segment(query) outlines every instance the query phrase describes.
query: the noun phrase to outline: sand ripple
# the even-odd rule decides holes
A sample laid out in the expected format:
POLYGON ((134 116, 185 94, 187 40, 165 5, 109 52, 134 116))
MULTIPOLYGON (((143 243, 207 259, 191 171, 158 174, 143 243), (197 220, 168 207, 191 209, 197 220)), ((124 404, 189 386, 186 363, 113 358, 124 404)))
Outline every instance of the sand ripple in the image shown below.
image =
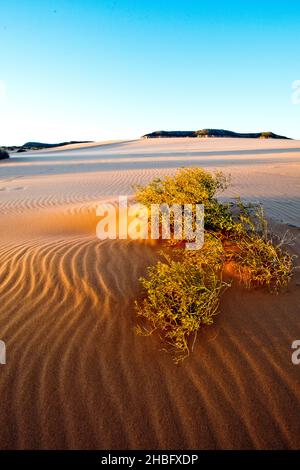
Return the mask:
MULTIPOLYGON (((161 350, 159 337, 142 338, 134 335, 135 317, 132 301, 141 294, 138 279, 157 258, 157 249, 149 244, 130 241, 98 241, 95 236, 95 204, 101 199, 127 193, 132 185, 163 173, 158 168, 117 170, 51 175, 51 165, 47 174, 25 172, 21 177, 7 164, 10 174, 2 174, 1 188, 23 187, 19 191, 6 189, 0 192, 0 336, 7 344, 7 364, 0 367, 0 448, 56 448, 112 448, 199 448, 206 449, 225 448, 300 448, 300 390, 299 367, 291 364, 291 342, 300 338, 299 299, 300 271, 287 291, 276 297, 263 292, 249 292, 236 285, 225 293, 216 323, 199 334, 193 355, 180 366, 175 366, 170 356, 161 350)), ((296 168, 272 163, 277 168, 263 167, 232 168, 234 187, 225 197, 232 197, 238 193, 247 198, 263 199, 270 214, 279 219, 299 222, 299 194, 293 192, 299 180, 295 178, 296 168)), ((294 252, 300 253, 299 238, 294 252)), ((124 146, 117 151, 128 152, 124 146)), ((169 167, 163 171, 175 171, 169 167)))

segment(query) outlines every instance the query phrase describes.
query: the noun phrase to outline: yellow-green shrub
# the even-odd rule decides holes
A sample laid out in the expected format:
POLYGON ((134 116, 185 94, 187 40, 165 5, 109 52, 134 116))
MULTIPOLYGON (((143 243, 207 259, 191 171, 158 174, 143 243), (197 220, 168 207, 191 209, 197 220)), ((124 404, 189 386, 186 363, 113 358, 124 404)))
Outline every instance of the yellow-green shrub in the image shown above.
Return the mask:
POLYGON ((247 206, 239 199, 237 203, 239 211, 235 227, 233 231, 235 244, 235 249, 232 257, 236 264, 239 272, 241 282, 245 284, 248 288, 255 287, 266 287, 271 291, 277 291, 288 284, 293 272, 293 258, 283 247, 283 240, 275 243, 269 230, 267 221, 264 215, 263 207, 260 205, 255 206, 251 204, 247 206))
POLYGON ((147 320, 147 325, 143 329, 140 325, 136 331, 141 334, 149 334, 158 330, 161 335, 176 353, 175 358, 176 363, 181 360, 189 354, 189 346, 188 342, 191 335, 196 335, 201 326, 212 324, 214 315, 218 312, 220 293, 226 285, 221 279, 221 270, 224 258, 224 253, 222 245, 219 240, 209 237, 201 251, 175 250, 175 260, 165 254, 164 261, 159 262, 154 266, 148 268, 148 276, 140 279, 145 291, 145 297, 140 303, 136 302, 136 309, 139 316, 147 320))
POLYGON ((292 275, 293 267, 293 259, 283 248, 283 242, 275 244, 272 240, 262 208, 250 204, 247 206, 238 198, 236 205, 222 204, 217 201, 216 194, 227 187, 228 179, 221 173, 212 174, 200 168, 185 168, 178 171, 174 176, 155 180, 144 187, 138 186, 136 197, 137 201, 150 208, 151 204, 204 204, 205 214, 205 242, 203 248, 197 251, 190 251, 177 248, 169 249, 169 255, 164 254, 164 259, 148 269, 147 277, 140 279, 144 289, 144 297, 140 302, 136 302, 137 315, 146 321, 146 325, 137 327, 137 333, 148 334, 157 331, 177 353, 175 357, 176 363, 189 354, 189 341, 191 336, 196 337, 197 332, 202 326, 211 324, 218 310, 220 295, 226 285, 222 279, 222 271, 225 261, 234 260, 241 281, 248 287, 265 286, 271 291, 278 291, 281 287, 286 286, 292 275), (222 243, 226 244, 226 251, 222 243))
POLYGON ((152 204, 188 204, 204 203, 210 200, 216 195, 217 191, 223 191, 228 185, 228 178, 221 172, 216 172, 214 175, 201 168, 195 167, 189 168, 182 168, 178 170, 174 176, 167 176, 163 179, 155 179, 146 186, 139 185, 135 187, 137 192, 136 195, 136 200, 148 207, 152 204))
POLYGON ((163 179, 155 179, 146 186, 136 186, 136 200, 150 209, 152 204, 167 204, 170 206, 174 204, 203 204, 205 211, 205 227, 210 230, 231 230, 233 223, 232 216, 228 205, 219 203, 216 198, 217 193, 223 191, 228 187, 229 179, 221 172, 217 172, 212 174, 202 168, 192 167, 179 169, 173 177, 168 176, 163 179))
POLYGON ((241 281, 249 288, 262 286, 266 287, 271 291, 277 291, 281 288, 287 285, 292 276, 293 266, 293 258, 287 251, 283 250, 280 244, 276 245, 270 240, 265 240, 257 235, 246 235, 237 241, 237 251, 234 257, 238 267, 241 281))

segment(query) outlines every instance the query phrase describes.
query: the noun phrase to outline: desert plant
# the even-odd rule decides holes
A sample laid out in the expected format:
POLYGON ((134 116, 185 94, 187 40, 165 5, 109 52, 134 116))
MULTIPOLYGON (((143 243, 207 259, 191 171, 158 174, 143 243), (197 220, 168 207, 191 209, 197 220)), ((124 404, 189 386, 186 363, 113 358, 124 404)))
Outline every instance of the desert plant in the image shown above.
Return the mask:
POLYGON ((263 139, 267 139, 272 137, 272 133, 270 132, 262 132, 260 137, 263 139))
POLYGON ((263 207, 260 205, 246 205, 239 199, 237 203, 239 211, 235 226, 233 230, 234 236, 235 248, 232 257, 236 264, 238 269, 240 280, 249 288, 262 286, 267 287, 270 291, 278 292, 279 289, 287 285, 292 275, 293 269, 293 258, 284 248, 287 241, 287 237, 276 237, 270 232, 267 221, 264 215, 263 207))
POLYGON ((221 291, 227 286, 222 279, 222 270, 227 261, 233 261, 240 280, 248 287, 264 286, 273 292, 288 284, 293 272, 293 259, 284 248, 285 242, 284 238, 276 244, 270 232, 261 205, 244 204, 239 197, 235 204, 222 204, 217 201, 216 196, 217 191, 224 190, 228 184, 228 179, 221 173, 211 174, 199 168, 180 169, 174 176, 155 180, 145 187, 139 185, 136 200, 149 208, 153 204, 204 204, 205 212, 205 244, 199 251, 190 251, 179 248, 170 249, 162 255, 164 259, 148 269, 147 276, 140 279, 144 290, 144 297, 140 302, 136 302, 137 315, 146 321, 146 326, 136 327, 139 334, 150 334, 155 331, 159 331, 161 335, 176 352, 175 361, 180 361, 189 354, 189 342, 192 335, 196 338, 197 332, 202 326, 211 324, 218 310, 221 291))
POLYGON ((176 259, 172 259, 169 255, 163 254, 164 260, 159 262, 154 266, 148 268, 147 277, 140 279, 145 291, 145 298, 140 302, 136 302, 137 314, 148 322, 146 327, 139 326, 136 331, 140 334, 148 335, 157 330, 175 352, 175 362, 177 363, 186 357, 189 353, 189 337, 194 334, 194 341, 200 327, 211 324, 218 310, 220 295, 226 284, 222 281, 221 272, 224 254, 221 242, 217 238, 210 236, 207 240, 202 250, 195 252, 184 250, 175 250, 173 254, 176 259))
POLYGON ((293 269, 293 258, 287 251, 283 249, 281 244, 274 244, 272 240, 265 240, 258 236, 252 235, 248 235, 238 240, 237 245, 238 249, 234 256, 239 272, 241 281, 249 288, 262 286, 266 287, 272 292, 278 292, 279 289, 287 285, 292 275, 293 269))
POLYGON ((139 185, 135 186, 136 192, 136 200, 148 207, 152 204, 161 204, 166 203, 170 205, 174 203, 181 204, 191 204, 204 203, 213 199, 218 191, 223 191, 228 187, 229 179, 222 172, 210 173, 201 168, 192 167, 190 168, 182 168, 178 170, 174 176, 168 176, 163 179, 155 179, 146 186, 139 185))
POLYGON ((219 202, 215 199, 211 199, 213 200, 207 202, 205 206, 205 214, 204 218, 205 222, 205 229, 208 230, 218 232, 225 237, 229 237, 233 231, 237 230, 237 225, 234 220, 230 204, 222 203, 219 202))
POLYGON ((168 176, 164 179, 155 179, 146 186, 135 186, 136 194, 136 200, 150 209, 152 204, 167 204, 171 206, 173 204, 203 204, 205 211, 205 228, 211 230, 230 230, 233 224, 232 217, 229 208, 226 204, 219 203, 216 198, 217 194, 224 191, 229 186, 230 178, 226 176, 220 171, 212 174, 201 168, 194 167, 190 168, 182 168, 172 177, 168 176))
POLYGON ((203 130, 196 131, 197 138, 198 137, 207 137, 209 134, 209 130, 205 129, 201 129, 203 130))

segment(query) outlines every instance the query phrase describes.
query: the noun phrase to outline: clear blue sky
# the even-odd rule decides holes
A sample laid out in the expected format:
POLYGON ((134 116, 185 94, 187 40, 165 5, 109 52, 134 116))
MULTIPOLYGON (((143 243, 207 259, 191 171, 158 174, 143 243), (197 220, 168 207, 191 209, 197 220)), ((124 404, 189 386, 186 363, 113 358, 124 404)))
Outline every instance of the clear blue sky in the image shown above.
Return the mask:
POLYGON ((79 139, 104 140, 118 138, 133 138, 154 130, 190 130, 213 127, 241 131, 270 130, 300 139, 300 105, 291 104, 292 82, 300 78, 300 2, 292 0, 281 1, 119 0, 10 0, 0 2, 0 145, 21 144, 28 140, 55 141, 79 139))

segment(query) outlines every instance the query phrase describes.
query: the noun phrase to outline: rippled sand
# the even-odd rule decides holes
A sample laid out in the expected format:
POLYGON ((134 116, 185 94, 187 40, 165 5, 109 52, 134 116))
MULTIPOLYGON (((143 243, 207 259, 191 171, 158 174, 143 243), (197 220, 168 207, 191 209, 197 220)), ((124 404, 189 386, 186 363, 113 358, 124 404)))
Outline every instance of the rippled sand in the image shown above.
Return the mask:
MULTIPOLYGON (((224 198, 240 194, 243 198, 262 201, 278 229, 284 231, 287 224, 300 227, 300 141, 262 141, 226 139, 164 139, 166 140, 121 142, 18 155, 0 164, 0 337, 7 344, 7 365, 0 365, 0 448, 204 448, 297 448, 300 444, 300 367, 291 363, 291 342, 300 338, 300 276, 298 272, 287 291, 277 296, 261 292, 249 292, 236 285, 224 294, 215 324, 198 335, 194 353, 181 366, 175 366, 170 356, 161 350, 160 338, 138 338, 133 331, 136 322, 132 301, 141 294, 138 279, 157 258, 156 248, 150 244, 124 240, 100 241, 95 237, 95 207, 98 201, 132 193, 132 184, 145 182, 154 177, 173 173, 177 166, 196 165, 231 173, 233 185, 224 198)), ((293 250, 300 254, 299 237, 293 250)), ((290 228, 296 237, 300 235, 298 228, 290 228)))

